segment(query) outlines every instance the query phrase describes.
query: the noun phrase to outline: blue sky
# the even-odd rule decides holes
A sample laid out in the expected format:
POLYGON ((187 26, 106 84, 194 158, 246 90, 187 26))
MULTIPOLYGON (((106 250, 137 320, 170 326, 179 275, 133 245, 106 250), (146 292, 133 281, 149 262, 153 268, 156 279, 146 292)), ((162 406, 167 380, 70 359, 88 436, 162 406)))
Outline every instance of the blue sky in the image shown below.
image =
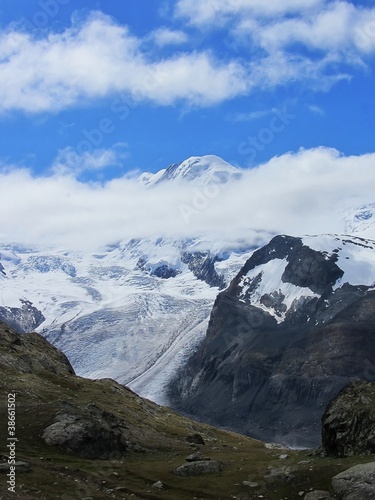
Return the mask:
POLYGON ((374 151, 375 109, 374 87, 375 9, 370 1, 280 0, 266 4, 261 0, 212 0, 201 3, 190 0, 167 1, 135 0, 90 1, 86 0, 15 0, 0 3, 1 52, 0 67, 0 156, 2 164, 27 167, 37 175, 48 175, 54 169, 74 171, 81 180, 106 180, 136 169, 154 171, 193 155, 217 154, 236 166, 253 166, 290 151, 321 146, 336 148, 346 155, 357 155, 374 151), (274 118, 281 112, 285 121, 274 118))
POLYGON ((195 0, 14 0, 0 4, 0 242, 20 241, 72 246, 105 244, 120 238, 163 234, 186 235, 231 229, 242 238, 244 228, 292 234, 345 231, 345 213, 374 200, 375 170, 375 58, 375 8, 373 1, 321 0, 206 0, 200 3, 195 0), (217 155, 232 164, 247 169, 240 186, 232 187, 210 202, 188 226, 181 216, 181 200, 193 206, 196 193, 182 189, 146 191, 135 180, 141 171, 154 172, 192 156, 217 155))

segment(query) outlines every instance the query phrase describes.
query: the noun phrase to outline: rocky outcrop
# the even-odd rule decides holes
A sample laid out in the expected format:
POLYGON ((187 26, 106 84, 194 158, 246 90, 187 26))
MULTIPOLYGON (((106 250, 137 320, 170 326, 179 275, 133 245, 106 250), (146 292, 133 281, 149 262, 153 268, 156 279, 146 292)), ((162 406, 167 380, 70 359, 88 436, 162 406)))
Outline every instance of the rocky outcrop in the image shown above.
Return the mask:
POLYGON ((357 465, 333 477, 332 484, 334 490, 340 500, 373 500, 375 497, 375 462, 372 463, 357 465))
POLYGON ((218 295, 212 311, 206 338, 176 377, 170 387, 170 397, 174 407, 204 420, 263 440, 274 441, 293 446, 315 447, 321 443, 321 417, 328 403, 353 379, 369 380, 367 366, 375 366, 375 293, 370 286, 354 285, 345 280, 344 272, 338 265, 340 255, 340 264, 356 266, 356 259, 349 260, 358 247, 375 261, 374 245, 359 239, 353 241, 336 237, 330 237, 331 251, 314 250, 303 243, 302 239, 279 235, 263 248, 255 251, 227 289, 218 295))
POLYGON ((196 278, 205 282, 209 285, 221 289, 225 286, 225 279, 217 273, 215 269, 215 263, 220 261, 217 255, 213 255, 209 252, 196 252, 192 253, 186 252, 181 253, 181 261, 186 264, 196 277, 196 278))
POLYGON ((329 456, 342 457, 357 455, 369 455, 375 453, 375 383, 369 382, 355 381, 340 392, 338 396, 330 403, 325 412, 322 419, 322 445, 329 456))
POLYGON ((45 429, 43 434, 43 438, 47 445, 58 446, 66 452, 80 456, 84 458, 97 459, 120 458, 127 451, 126 431, 127 425, 113 414, 107 411, 101 409, 94 404, 90 404, 83 408, 71 408, 56 415, 56 421, 45 429))
POLYGON ((223 467, 221 462, 213 460, 212 461, 204 460, 202 461, 197 461, 184 464, 175 469, 173 472, 175 475, 184 477, 195 476, 212 473, 218 473, 222 471, 223 467))
POLYGON ((4 324, 0 322, 0 366, 11 368, 17 372, 30 373, 47 371, 51 374, 59 375, 74 374, 74 371, 67 357, 60 351, 54 347, 43 337, 36 333, 32 333, 20 335, 4 324))
POLYGON ((42 324, 45 319, 41 311, 40 311, 29 301, 20 299, 21 307, 8 307, 0 306, 0 319, 18 333, 28 333, 33 331, 42 324))

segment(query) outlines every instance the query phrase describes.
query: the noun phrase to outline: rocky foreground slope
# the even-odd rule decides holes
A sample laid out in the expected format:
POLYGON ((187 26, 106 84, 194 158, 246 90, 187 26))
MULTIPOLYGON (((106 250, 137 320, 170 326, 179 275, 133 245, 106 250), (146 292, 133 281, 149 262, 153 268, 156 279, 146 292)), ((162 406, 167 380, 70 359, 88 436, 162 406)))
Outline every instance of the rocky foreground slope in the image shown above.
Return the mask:
POLYGON ((293 446, 317 446, 320 441, 320 421, 325 408, 341 389, 354 379, 374 380, 375 350, 375 241, 355 237, 329 235, 301 238, 280 235, 272 239, 269 244, 254 252, 227 289, 218 295, 211 316, 206 338, 176 378, 170 389, 170 395, 175 407, 214 425, 222 425, 251 436, 279 442, 293 446))
MULTIPOLYGON (((195 422, 139 397, 127 388, 110 379, 93 381, 77 377, 66 357, 38 334, 19 335, 0 322, 0 418, 4 424, 8 419, 8 401, 15 399, 15 418, 16 438, 7 439, 9 429, 3 424, 0 446, 0 499, 44 500, 59 499, 63 500, 144 499, 238 499, 242 500, 260 498, 271 500, 303 498, 350 498, 345 493, 336 494, 331 481, 339 473, 348 473, 348 467, 368 462, 370 457, 351 457, 344 460, 321 456, 318 452, 285 450, 279 445, 268 444, 195 422), (8 490, 9 457, 15 453, 15 492, 8 490), (12 452, 7 444, 14 443, 12 452)), ((336 484, 342 489, 343 480, 339 478, 336 484)))

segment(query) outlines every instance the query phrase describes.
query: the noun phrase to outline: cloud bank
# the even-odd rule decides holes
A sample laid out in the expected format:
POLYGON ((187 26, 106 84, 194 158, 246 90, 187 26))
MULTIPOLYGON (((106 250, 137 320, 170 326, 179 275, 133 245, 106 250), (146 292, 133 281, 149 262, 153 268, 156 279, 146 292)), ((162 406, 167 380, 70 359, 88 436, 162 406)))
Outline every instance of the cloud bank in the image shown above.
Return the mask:
POLYGON ((350 77, 353 68, 364 68, 375 52, 375 8, 364 8, 345 1, 311 0, 280 0, 269 2, 258 0, 208 0, 202 3, 191 0, 178 0, 171 27, 162 26, 141 38, 131 33, 128 27, 97 11, 83 19, 73 18, 71 27, 61 32, 43 32, 38 34, 12 25, 0 31, 0 112, 19 110, 30 113, 55 112, 93 100, 121 94, 137 102, 150 102, 158 105, 169 106, 182 102, 191 106, 210 106, 241 96, 247 95, 257 88, 274 88, 279 85, 303 82, 315 88, 327 89, 339 80, 350 77), (209 34, 218 30, 226 50, 210 44, 209 34))
POLYGON ((318 148, 283 155, 253 169, 245 170, 242 180, 225 186, 201 187, 194 185, 164 183, 153 189, 147 189, 134 179, 124 177, 102 184, 97 183, 87 184, 80 182, 71 174, 58 172, 48 177, 34 177, 26 170, 17 170, 4 167, 0 176, 0 194, 3 209, 0 214, 0 242, 5 243, 14 242, 65 248, 90 249, 117 241, 140 237, 188 237, 200 235, 212 235, 219 239, 243 239, 252 229, 299 235, 332 232, 343 232, 345 210, 374 201, 373 187, 375 183, 375 154, 347 158, 334 149, 318 148))
MULTIPOLYGON (((83 22, 75 22, 72 27, 61 33, 53 33, 41 39, 25 32, 13 31, 3 32, 0 36, 0 110, 21 110, 29 112, 57 111, 73 105, 79 105, 82 100, 99 99, 118 93, 125 93, 136 101, 150 101, 162 105, 170 105, 179 100, 187 100, 190 104, 210 105, 246 92, 248 86, 243 68, 235 60, 223 64, 208 52, 179 53, 169 58, 151 58, 142 48, 142 41, 131 34, 127 27, 119 25, 111 18, 95 11, 83 22)), ((181 33, 163 30, 153 34, 158 44, 181 41, 181 33)))

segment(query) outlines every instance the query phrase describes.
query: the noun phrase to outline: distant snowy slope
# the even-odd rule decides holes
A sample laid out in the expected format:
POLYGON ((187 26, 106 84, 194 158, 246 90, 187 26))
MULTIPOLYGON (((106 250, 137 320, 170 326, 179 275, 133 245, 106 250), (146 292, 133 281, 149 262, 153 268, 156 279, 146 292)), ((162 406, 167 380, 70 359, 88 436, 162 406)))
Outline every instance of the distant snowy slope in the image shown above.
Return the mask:
POLYGON ((10 310, 16 313, 24 329, 36 329, 66 353, 78 374, 90 377, 111 377, 132 387, 132 380, 139 393, 164 403, 163 389, 172 373, 172 367, 182 363, 205 334, 209 315, 220 286, 227 286, 251 252, 250 247, 246 250, 241 242, 237 251, 234 244, 229 250, 218 242, 199 239, 179 240, 159 238, 152 240, 130 240, 112 245, 92 254, 68 251, 45 250, 7 245, 0 248, 0 260, 4 267, 0 284, 0 318, 8 319, 10 310), (150 377, 154 380, 150 388, 150 377))
POLYGON ((348 210, 345 216, 345 232, 348 234, 358 234, 358 235, 375 239, 375 203, 372 203, 356 208, 348 210))

